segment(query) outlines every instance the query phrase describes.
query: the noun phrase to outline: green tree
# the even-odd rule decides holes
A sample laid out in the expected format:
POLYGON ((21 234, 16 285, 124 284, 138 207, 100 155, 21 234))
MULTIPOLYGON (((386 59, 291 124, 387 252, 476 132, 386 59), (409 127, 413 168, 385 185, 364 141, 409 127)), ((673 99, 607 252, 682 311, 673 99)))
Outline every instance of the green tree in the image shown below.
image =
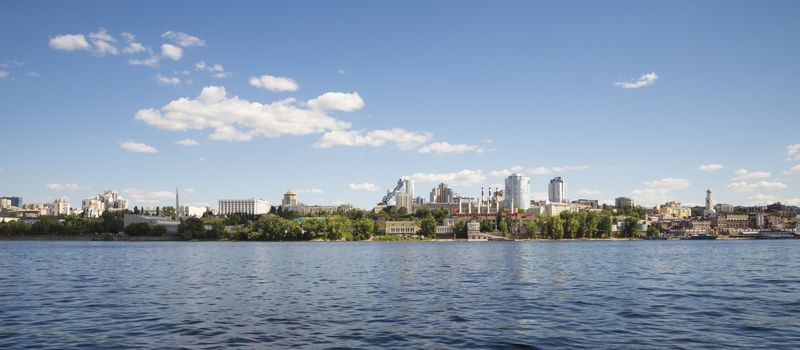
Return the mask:
MULTIPOLYGON (((371 238, 375 231, 375 224, 373 220, 368 218, 362 218, 362 219, 354 221, 353 228, 353 235, 355 240, 366 240, 371 238)), ((400 209, 405 209, 404 207, 400 209)))
POLYGON ((632 216, 628 216, 630 217, 625 218, 623 227, 622 232, 622 236, 627 238, 631 238, 635 236, 637 232, 638 218, 632 216))
POLYGON ((559 216, 551 216, 549 220, 548 229, 550 233, 552 239, 562 239, 564 234, 564 223, 563 219, 559 216))
POLYGON ((429 216, 421 220, 420 227, 421 227, 420 232, 421 235, 427 237, 434 237, 436 233, 436 221, 432 215, 429 216))
POLYGON ((186 240, 195 239, 205 239, 205 230, 203 221, 201 219, 192 217, 182 221, 179 225, 178 232, 181 237, 186 240))
POLYGON ((161 208, 161 213, 163 216, 170 217, 175 217, 176 215, 176 210, 174 207, 168 206, 164 206, 166 207, 161 208))
POLYGON ((528 234, 528 235, 530 239, 534 239, 538 238, 538 229, 536 221, 528 219, 523 219, 521 222, 522 227, 523 227, 528 234))
POLYGON ((124 228, 124 233, 129 236, 149 236, 151 233, 151 229, 150 224, 142 222, 137 223, 132 223, 124 228))
POLYGON ((657 224, 651 224, 647 229, 646 233, 648 238, 655 238, 659 237, 660 233, 660 231, 657 226, 657 224))
POLYGON ((610 238, 613 232, 613 225, 612 218, 611 214, 607 212, 604 212, 600 214, 598 221, 598 235, 601 237, 610 238))

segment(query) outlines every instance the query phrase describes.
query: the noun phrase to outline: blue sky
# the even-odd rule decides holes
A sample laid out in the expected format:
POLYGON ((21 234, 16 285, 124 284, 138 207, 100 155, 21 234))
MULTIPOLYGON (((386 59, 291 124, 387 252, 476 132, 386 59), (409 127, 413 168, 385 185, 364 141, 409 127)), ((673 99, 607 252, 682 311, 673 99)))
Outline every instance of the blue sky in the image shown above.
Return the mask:
POLYGON ((175 186, 186 190, 182 197, 187 203, 216 205, 218 198, 257 197, 276 203, 287 188, 300 190, 299 200, 311 204, 349 203, 368 209, 403 175, 416 179, 417 195, 424 195, 441 180, 465 195, 479 195, 480 186, 500 186, 504 174, 515 170, 530 175, 532 198, 541 198, 551 177, 565 178, 569 197, 608 200, 625 195, 649 205, 671 200, 700 205, 707 187, 713 187, 717 201, 742 204, 782 201, 800 205, 800 45, 800 3, 789 1, 555 2, 292 2, 288 4, 208 2, 71 2, 3 1, 0 6, 0 136, 7 152, 0 159, 0 195, 20 195, 28 202, 68 197, 75 208, 83 197, 114 188, 135 205, 170 205, 175 186))

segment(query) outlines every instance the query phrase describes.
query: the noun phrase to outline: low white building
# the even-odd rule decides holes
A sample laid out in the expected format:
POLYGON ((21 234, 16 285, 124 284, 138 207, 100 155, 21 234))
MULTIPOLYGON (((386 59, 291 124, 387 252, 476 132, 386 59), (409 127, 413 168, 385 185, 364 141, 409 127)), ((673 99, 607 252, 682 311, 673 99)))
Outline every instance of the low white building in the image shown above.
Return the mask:
POLYGON ((178 217, 202 217, 204 213, 208 211, 208 207, 188 206, 180 206, 178 210, 178 217))
POLYGON ((270 203, 262 199, 251 198, 249 199, 220 199, 218 202, 218 213, 221 215, 230 215, 236 213, 242 213, 254 215, 259 214, 268 214, 272 206, 270 203))

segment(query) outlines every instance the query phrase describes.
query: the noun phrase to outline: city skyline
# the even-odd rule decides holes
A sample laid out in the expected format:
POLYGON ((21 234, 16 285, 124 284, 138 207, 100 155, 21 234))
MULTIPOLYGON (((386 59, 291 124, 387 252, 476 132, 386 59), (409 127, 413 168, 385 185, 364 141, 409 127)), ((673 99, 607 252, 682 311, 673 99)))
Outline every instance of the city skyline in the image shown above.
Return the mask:
POLYGON ((530 200, 546 199, 549 179, 561 176, 568 185, 568 199, 590 198, 612 205, 616 197, 632 197, 637 204, 654 206, 674 199, 688 205, 704 205, 706 188, 713 189, 715 202, 745 205, 779 202, 800 206, 800 146, 796 75, 800 52, 792 40, 800 31, 795 3, 679 2, 642 7, 619 3, 589 4, 578 10, 562 4, 511 3, 502 8, 477 5, 428 4, 422 13, 400 8, 392 15, 376 4, 346 3, 335 19, 327 15, 336 4, 255 4, 256 10, 242 11, 238 3, 210 14, 176 2, 154 9, 121 2, 113 13, 101 3, 39 5, 35 2, 8 2, 0 5, 0 29, 9 34, 0 41, 0 102, 3 106, 0 135, 11 149, 0 161, 0 196, 20 196, 27 202, 49 202, 64 196, 73 204, 111 188, 137 206, 172 205, 177 185, 186 204, 215 206, 221 198, 262 198, 277 205, 286 189, 293 189, 309 204, 348 204, 371 209, 401 176, 414 179, 418 197, 443 182, 459 193, 476 197, 482 186, 500 187, 511 172, 530 178, 530 200), (405 18, 416 18, 418 26, 408 28, 405 18), (714 18, 692 14, 714 12, 714 18), (204 26, 212 19, 221 26, 204 26))

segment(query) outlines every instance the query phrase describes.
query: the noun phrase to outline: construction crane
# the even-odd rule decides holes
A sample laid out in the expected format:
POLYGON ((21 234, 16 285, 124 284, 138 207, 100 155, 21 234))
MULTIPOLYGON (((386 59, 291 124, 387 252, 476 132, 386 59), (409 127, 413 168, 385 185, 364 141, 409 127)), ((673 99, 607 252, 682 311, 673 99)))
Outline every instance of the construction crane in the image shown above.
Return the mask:
POLYGON ((396 187, 391 191, 387 191, 387 193, 383 198, 379 204, 386 206, 388 206, 389 202, 396 194, 404 184, 404 180, 405 179, 402 178, 398 179, 396 187))

